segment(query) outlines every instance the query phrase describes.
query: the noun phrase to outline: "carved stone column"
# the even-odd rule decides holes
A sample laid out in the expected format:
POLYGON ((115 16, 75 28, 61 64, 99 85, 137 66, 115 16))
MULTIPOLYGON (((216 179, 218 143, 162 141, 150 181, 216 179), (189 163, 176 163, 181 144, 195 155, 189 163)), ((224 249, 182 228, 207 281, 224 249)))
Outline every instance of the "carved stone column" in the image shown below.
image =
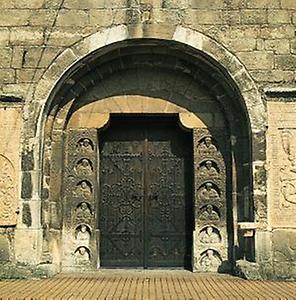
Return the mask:
POLYGON ((195 230, 193 236, 193 270, 203 272, 215 272, 220 271, 228 260, 228 249, 229 245, 227 227, 227 195, 226 180, 225 135, 222 130, 194 129, 193 133, 194 143, 194 178, 195 184, 194 188, 195 200, 195 230))
POLYGON ((65 148, 63 204, 63 228, 62 232, 63 236, 63 257, 62 262, 64 270, 77 268, 90 269, 96 267, 97 263, 96 218, 97 173, 97 129, 77 129, 75 130, 69 130, 67 135, 65 148))

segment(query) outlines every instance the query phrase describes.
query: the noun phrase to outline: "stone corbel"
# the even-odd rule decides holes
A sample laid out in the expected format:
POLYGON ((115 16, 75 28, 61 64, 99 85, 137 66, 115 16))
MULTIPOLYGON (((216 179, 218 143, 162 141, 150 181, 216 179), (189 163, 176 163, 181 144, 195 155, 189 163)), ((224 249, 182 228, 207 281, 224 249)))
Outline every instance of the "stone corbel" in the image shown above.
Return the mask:
POLYGON ((243 237, 249 238, 247 237, 252 237, 254 236, 257 225, 256 223, 252 222, 238 222, 238 227, 239 231, 243 234, 243 237))

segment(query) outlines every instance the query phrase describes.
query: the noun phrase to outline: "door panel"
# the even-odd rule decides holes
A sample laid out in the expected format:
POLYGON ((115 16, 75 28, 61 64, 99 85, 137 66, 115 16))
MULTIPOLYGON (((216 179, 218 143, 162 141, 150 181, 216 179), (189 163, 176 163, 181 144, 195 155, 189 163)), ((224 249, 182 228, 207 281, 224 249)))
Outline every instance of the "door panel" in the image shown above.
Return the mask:
POLYGON ((101 246, 101 255, 100 257, 102 266, 139 266, 143 264, 143 202, 143 178, 144 174, 143 165, 143 132, 136 129, 132 131, 127 131, 124 127, 119 127, 116 131, 112 131, 106 136, 102 134, 101 139, 103 140, 100 161, 101 183, 100 181, 101 194, 99 212, 101 238, 100 242, 101 246))
POLYGON ((190 162, 192 157, 190 141, 190 135, 183 132, 177 125, 175 120, 161 122, 145 119, 136 120, 132 118, 121 121, 113 120, 111 127, 100 135, 101 143, 101 196, 99 209, 101 238, 101 265, 113 267, 184 267, 186 261, 191 259, 191 239, 192 231, 191 182, 192 174, 185 171, 191 169, 190 162))
POLYGON ((186 248, 186 232, 190 232, 190 228, 186 228, 186 217, 191 219, 190 210, 186 216, 186 206, 190 206, 190 195, 185 193, 190 190, 190 181, 191 175, 187 177, 189 186, 186 186, 185 173, 187 163, 190 159, 191 146, 188 142, 188 136, 177 127, 175 123, 168 123, 158 127, 151 125, 148 131, 147 159, 146 179, 147 199, 147 227, 146 231, 147 249, 147 266, 154 267, 183 267, 187 257, 190 258, 190 248, 186 248))

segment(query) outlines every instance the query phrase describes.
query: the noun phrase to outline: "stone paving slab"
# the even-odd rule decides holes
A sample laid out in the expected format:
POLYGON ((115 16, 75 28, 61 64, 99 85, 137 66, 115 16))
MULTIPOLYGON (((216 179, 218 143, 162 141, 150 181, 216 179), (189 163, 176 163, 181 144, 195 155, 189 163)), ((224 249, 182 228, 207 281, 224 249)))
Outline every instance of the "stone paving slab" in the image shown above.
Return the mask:
POLYGON ((220 275, 198 274, 187 271, 180 270, 168 271, 151 271, 105 270, 94 273, 82 274, 60 274, 50 279, 30 280, 6 280, 0 282, 0 299, 50 299, 54 300, 61 299, 136 299, 134 300, 145 299, 152 300, 169 299, 173 300, 178 299, 296 299, 296 282, 252 281, 226 275, 220 275))

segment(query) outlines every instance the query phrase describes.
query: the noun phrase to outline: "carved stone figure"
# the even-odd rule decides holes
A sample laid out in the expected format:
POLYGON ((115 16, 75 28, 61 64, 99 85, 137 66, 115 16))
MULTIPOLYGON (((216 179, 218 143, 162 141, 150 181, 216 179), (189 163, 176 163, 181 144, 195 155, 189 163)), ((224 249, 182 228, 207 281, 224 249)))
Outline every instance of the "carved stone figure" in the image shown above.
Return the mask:
POLYGON ((79 264, 85 264, 89 263, 90 259, 89 251, 86 247, 82 246, 81 246, 76 249, 75 254, 76 263, 79 264))
POLYGON ((280 170, 280 175, 281 189, 282 198, 281 205, 284 207, 288 207, 292 204, 296 204, 296 152, 292 144, 293 136, 291 132, 285 130, 282 133, 282 147, 286 155, 286 159, 283 165, 280 170))
POLYGON ((16 197, 15 176, 14 169, 12 164, 8 158, 0 154, 0 213, 0 225, 16 225, 16 197))
POLYGON ((91 162, 86 158, 84 158, 80 160, 77 165, 76 169, 78 173, 82 173, 87 174, 92 172, 93 171, 91 162))
POLYGON ((215 221, 220 219, 219 214, 214 210, 213 206, 210 204, 203 208, 199 218, 201 219, 199 220, 204 220, 215 221))
POLYGON ((79 226, 78 227, 76 231, 76 238, 80 245, 81 244, 89 246, 87 245, 89 245, 90 235, 91 235, 90 232, 89 228, 84 224, 83 224, 79 226))
POLYGON ((209 161, 206 161, 204 165, 200 167, 200 175, 202 176, 213 177, 217 177, 219 174, 217 170, 213 165, 212 161, 208 160, 209 161))
POLYGON ((220 237, 218 233, 214 232, 214 228, 211 226, 209 226, 207 227, 201 231, 200 236, 200 241, 203 243, 207 243, 205 244, 212 243, 219 243, 221 241, 220 237))
POLYGON ((217 150, 216 146, 213 144, 212 139, 210 136, 206 136, 208 137, 205 137, 201 143, 199 144, 198 149, 199 152, 204 153, 204 152, 209 153, 216 152, 217 150))
POLYGON ((88 181, 84 180, 80 182, 77 187, 77 194, 80 194, 84 196, 84 197, 88 197, 90 196, 92 192, 91 185, 88 181))
POLYGON ((78 143, 79 147, 80 147, 81 151, 89 152, 93 150, 93 144, 90 139, 86 138, 81 139, 78 143))
POLYGON ((210 200, 214 200, 219 199, 219 195, 217 191, 213 188, 213 184, 209 182, 207 182, 204 187, 203 187, 199 193, 200 199, 203 200, 207 201, 210 200))
POLYGON ((202 256, 200 260, 200 264, 204 272, 205 271, 209 271, 216 272, 217 270, 217 269, 221 263, 221 259, 219 258, 218 254, 213 251, 215 250, 209 249, 202 255, 202 256))
POLYGON ((83 219, 88 219, 92 216, 92 212, 90 208, 88 203, 84 202, 82 202, 78 205, 77 210, 77 218, 80 219, 85 220, 83 219))

